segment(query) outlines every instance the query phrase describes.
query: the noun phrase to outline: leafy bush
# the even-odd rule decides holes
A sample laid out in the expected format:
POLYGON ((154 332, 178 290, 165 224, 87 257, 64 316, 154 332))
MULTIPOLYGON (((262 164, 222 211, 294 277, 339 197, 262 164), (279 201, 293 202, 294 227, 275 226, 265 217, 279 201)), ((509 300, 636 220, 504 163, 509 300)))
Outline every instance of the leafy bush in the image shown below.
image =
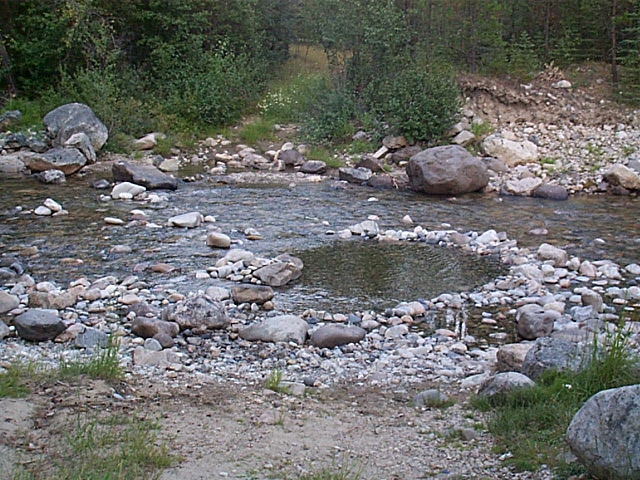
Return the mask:
POLYGON ((440 138, 449 127, 455 123, 459 108, 459 92, 455 83, 450 76, 417 66, 413 66, 402 70, 396 75, 383 79, 377 84, 372 84, 373 92, 369 88, 367 100, 373 110, 390 125, 392 129, 405 136, 410 140, 430 140, 440 138))
POLYGON ((333 89, 327 85, 324 90, 321 90, 316 98, 316 103, 312 105, 301 125, 301 132, 303 136, 313 142, 324 144, 347 139, 355 133, 355 127, 353 121, 356 115, 356 104, 353 95, 346 89, 333 89))

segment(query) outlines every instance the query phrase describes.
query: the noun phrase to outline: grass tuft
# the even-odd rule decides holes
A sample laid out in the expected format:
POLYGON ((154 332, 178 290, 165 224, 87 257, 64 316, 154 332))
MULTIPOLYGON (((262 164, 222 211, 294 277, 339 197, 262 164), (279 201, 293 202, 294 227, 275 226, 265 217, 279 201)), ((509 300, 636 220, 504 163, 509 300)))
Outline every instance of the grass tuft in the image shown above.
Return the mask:
POLYGON ((281 384, 282 380, 282 371, 279 369, 274 369, 269 375, 265 381, 264 386, 265 389, 280 393, 289 393, 289 388, 281 384))
POLYGON ((99 350, 97 354, 87 360, 75 361, 68 361, 62 360, 59 367, 58 374, 61 378, 67 378, 82 375, 86 375, 91 378, 107 380, 118 380, 122 378, 124 373, 119 361, 118 354, 119 342, 111 335, 105 348, 99 350))
POLYGON ((22 398, 28 395, 30 390, 26 383, 28 379, 33 377, 37 369, 34 364, 13 363, 2 373, 0 373, 0 398, 22 398))

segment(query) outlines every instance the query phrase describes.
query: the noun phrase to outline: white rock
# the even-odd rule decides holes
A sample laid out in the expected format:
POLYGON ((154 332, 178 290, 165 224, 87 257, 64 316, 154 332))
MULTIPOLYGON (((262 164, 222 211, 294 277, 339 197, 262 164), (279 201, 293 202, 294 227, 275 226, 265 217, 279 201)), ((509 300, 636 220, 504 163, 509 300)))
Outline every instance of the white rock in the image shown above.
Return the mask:
POLYGON ((34 210, 34 214, 40 216, 51 216, 53 212, 48 208, 44 206, 39 206, 34 210))
POLYGON ((53 212, 58 212, 62 210, 62 206, 54 200, 50 198, 47 198, 44 202, 44 206, 48 208, 53 212))

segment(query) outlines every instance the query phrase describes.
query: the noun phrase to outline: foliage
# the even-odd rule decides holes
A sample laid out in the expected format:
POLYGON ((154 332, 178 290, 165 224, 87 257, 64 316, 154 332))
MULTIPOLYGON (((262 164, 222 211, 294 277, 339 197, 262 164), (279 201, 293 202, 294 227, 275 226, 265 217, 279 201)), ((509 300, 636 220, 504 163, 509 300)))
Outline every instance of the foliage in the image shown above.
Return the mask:
MULTIPOLYGON (((516 391, 496 401, 488 427, 502 450, 511 452, 513 456, 508 462, 521 470, 534 470, 543 464, 556 468, 566 468, 559 459, 565 447, 564 439, 566 430, 572 418, 582 405, 592 396, 602 390, 624 386, 640 382, 640 373, 638 369, 638 359, 631 356, 627 348, 625 335, 622 327, 602 345, 593 344, 590 357, 586 365, 577 373, 551 371, 545 372, 534 387, 516 391)), ((485 402, 476 401, 476 407, 486 409, 491 406, 485 402)))
POLYGON ((287 389, 281 385, 282 377, 282 371, 279 369, 274 369, 269 375, 265 381, 264 386, 265 389, 280 393, 286 393, 287 389))
POLYGON ((351 137, 356 131, 353 120, 356 112, 356 102, 351 92, 345 88, 332 88, 325 84, 325 88, 317 93, 316 101, 310 108, 307 115, 303 120, 301 126, 301 134, 310 141, 322 144, 326 144, 343 141, 351 137))
POLYGON ((439 138, 455 121, 459 109, 458 90, 453 80, 446 75, 439 74, 427 68, 413 67, 407 67, 395 75, 387 77, 378 84, 372 83, 376 91, 371 94, 372 108, 396 130, 410 141, 419 140, 430 140, 439 138))

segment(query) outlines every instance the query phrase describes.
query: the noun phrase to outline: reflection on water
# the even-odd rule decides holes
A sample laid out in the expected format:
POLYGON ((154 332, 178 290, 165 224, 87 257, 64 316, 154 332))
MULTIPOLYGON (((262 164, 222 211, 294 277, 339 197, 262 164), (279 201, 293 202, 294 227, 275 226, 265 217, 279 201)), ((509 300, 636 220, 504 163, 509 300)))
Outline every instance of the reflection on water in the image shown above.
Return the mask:
POLYGON ((417 244, 382 245, 375 242, 357 239, 349 242, 339 242, 295 253, 305 262, 305 270, 302 279, 292 290, 292 295, 302 298, 314 298, 313 308, 331 311, 335 309, 337 303, 347 303, 354 309, 382 309, 394 306, 401 301, 420 299, 429 299, 446 292, 458 292, 470 290, 499 275, 502 271, 497 261, 466 254, 450 249, 417 244))

